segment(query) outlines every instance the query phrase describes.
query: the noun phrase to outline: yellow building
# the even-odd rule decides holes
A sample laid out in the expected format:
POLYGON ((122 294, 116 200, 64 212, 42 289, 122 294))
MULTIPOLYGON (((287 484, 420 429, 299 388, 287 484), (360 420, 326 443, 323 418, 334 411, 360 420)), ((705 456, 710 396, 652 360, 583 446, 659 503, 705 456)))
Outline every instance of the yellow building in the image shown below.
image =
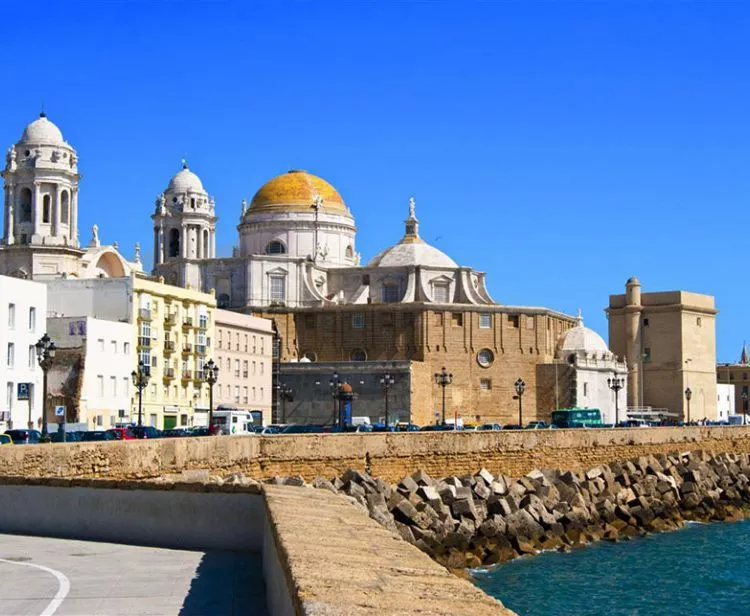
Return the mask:
MULTIPOLYGON (((149 279, 134 278, 134 295, 132 304, 134 329, 134 343, 137 350, 134 361, 150 367, 150 380, 143 392, 142 423, 162 429, 177 427, 204 426, 208 424, 209 397, 208 386, 203 379, 203 366, 211 354, 211 333, 214 327, 214 313, 216 306, 215 295, 173 286, 149 279)), ((138 409, 137 391, 133 398, 131 414, 137 421, 138 409)))

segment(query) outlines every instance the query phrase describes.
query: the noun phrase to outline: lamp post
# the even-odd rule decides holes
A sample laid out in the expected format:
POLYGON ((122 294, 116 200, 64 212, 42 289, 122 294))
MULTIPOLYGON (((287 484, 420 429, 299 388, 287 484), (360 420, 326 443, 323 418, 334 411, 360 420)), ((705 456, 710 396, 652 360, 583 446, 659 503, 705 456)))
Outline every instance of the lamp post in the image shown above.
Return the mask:
POLYGON ((38 362, 43 372, 42 412, 42 438, 48 437, 47 411, 47 379, 48 371, 54 359, 56 352, 56 346, 46 332, 35 345, 36 353, 38 362))
POLYGON ((219 366, 210 358, 204 365, 203 370, 203 380, 209 384, 209 412, 208 423, 209 433, 211 433, 211 429, 213 425, 213 388, 218 379, 219 366))
POLYGON ((294 390, 289 386, 281 382, 278 387, 278 392, 281 399, 281 409, 282 407, 281 422, 282 424, 286 422, 286 401, 292 401, 294 397, 294 390))
POLYGON ((395 379, 388 371, 381 376, 379 381, 384 392, 385 404, 385 422, 386 430, 388 429, 389 421, 389 391, 391 387, 395 384, 395 379))
POLYGON ((619 392, 624 386, 624 378, 620 378, 615 375, 611 378, 608 378, 607 381, 609 388, 614 392, 615 396, 615 427, 617 427, 619 423, 619 392))
POLYGON ((519 427, 523 429, 522 410, 522 397, 525 391, 526 384, 524 380, 520 377, 515 381, 514 386, 516 393, 513 399, 518 399, 519 407, 519 427))
POLYGON ((332 421, 332 425, 336 425, 339 423, 339 419, 337 409, 337 405, 338 401, 339 393, 342 383, 337 372, 334 372, 331 379, 329 381, 329 386, 331 390, 333 404, 332 421))
POLYGON ((138 364, 137 371, 132 371, 131 376, 133 384, 137 388, 139 401, 138 414, 138 426, 142 426, 142 391, 147 387, 150 377, 150 367, 145 365, 141 359, 138 364))
POLYGON ((445 425, 446 421, 446 387, 452 383, 453 379, 452 373, 448 373, 445 366, 443 366, 441 372, 434 374, 435 383, 442 388, 442 424, 445 425))
POLYGON ((692 391, 688 386, 684 392, 687 403, 687 423, 689 426, 690 422, 690 403, 692 395, 692 391))

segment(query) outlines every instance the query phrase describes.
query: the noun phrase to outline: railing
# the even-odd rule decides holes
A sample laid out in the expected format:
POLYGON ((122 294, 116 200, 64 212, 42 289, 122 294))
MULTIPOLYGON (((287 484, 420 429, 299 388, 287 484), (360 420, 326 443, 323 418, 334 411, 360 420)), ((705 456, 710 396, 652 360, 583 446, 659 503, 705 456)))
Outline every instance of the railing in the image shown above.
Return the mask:
POLYGON ((188 370, 182 372, 181 379, 184 381, 190 380, 192 377, 192 371, 188 370))
POLYGON ((184 344, 182 349, 182 353, 184 354, 188 354, 192 353, 192 345, 190 344, 184 344))
POLYGON ((175 344, 174 341, 169 341, 169 340, 164 342, 164 351, 167 352, 173 352, 175 348, 175 344))
POLYGON ((188 328, 193 326, 193 319, 190 317, 183 319, 183 326, 184 328, 188 328))
POLYGON ((171 314, 170 314, 166 316, 165 317, 164 321, 165 327, 171 327, 175 325, 176 321, 175 316, 171 314))
POLYGON ((196 348, 197 353, 201 355, 205 355, 206 353, 206 345, 197 345, 196 348))
POLYGON ((199 320, 199 324, 198 325, 199 329, 204 330, 206 330, 208 326, 207 321, 208 320, 199 320))
POLYGON ((164 371, 164 375, 163 375, 165 379, 170 379, 174 378, 174 369, 172 368, 165 368, 164 371))
POLYGON ((139 318, 143 320, 151 320, 151 310, 149 309, 139 309, 139 318))
POLYGON ((245 378, 248 378, 248 371, 243 371, 242 375, 244 379, 245 378))
POLYGON ((150 348, 151 346, 151 338, 142 336, 138 338, 138 346, 142 348, 150 348))

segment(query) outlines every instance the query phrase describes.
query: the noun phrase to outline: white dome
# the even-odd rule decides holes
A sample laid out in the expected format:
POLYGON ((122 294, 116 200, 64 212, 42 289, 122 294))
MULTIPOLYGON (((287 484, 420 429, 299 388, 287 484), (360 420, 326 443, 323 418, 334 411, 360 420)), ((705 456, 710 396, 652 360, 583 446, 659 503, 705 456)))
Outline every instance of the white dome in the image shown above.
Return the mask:
POLYGON ((454 269, 459 266, 446 254, 434 247, 421 241, 419 242, 400 243, 383 251, 377 255, 368 263, 368 267, 426 266, 447 269, 454 269))
POLYGON ((170 180, 167 190, 179 193, 190 192, 196 192, 205 193, 202 183, 199 177, 191 171, 189 169, 185 164, 182 169, 170 180))
POLYGON ((21 138, 21 142, 37 144, 65 144, 63 136, 59 128, 53 123, 48 120, 44 114, 41 114, 39 118, 27 125, 21 138))
POLYGON ((583 325, 583 319, 579 316, 577 325, 560 336, 558 343, 558 349, 562 354, 580 351, 588 353, 609 354, 610 352, 603 338, 593 330, 583 325))

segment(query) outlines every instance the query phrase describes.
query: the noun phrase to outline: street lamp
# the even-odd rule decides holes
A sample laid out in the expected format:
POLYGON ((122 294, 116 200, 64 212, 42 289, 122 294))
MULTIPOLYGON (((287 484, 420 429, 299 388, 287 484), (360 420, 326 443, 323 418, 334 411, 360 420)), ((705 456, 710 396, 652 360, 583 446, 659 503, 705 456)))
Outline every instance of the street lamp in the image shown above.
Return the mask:
POLYGON ((278 386, 278 392, 281 399, 282 412, 281 419, 282 424, 286 422, 286 401, 292 401, 294 397, 294 390, 289 386, 283 383, 278 386))
POLYGON ((209 384, 209 412, 208 423, 209 433, 211 433, 211 428, 213 425, 213 388, 218 379, 219 366, 210 358, 204 365, 203 370, 203 380, 209 384))
POLYGON ((43 372, 42 415, 42 437, 48 437, 47 410, 47 377, 48 371, 54 359, 56 352, 56 347, 46 332, 35 345, 36 353, 38 362, 43 372))
POLYGON ((624 378, 618 377, 616 375, 611 378, 608 378, 607 381, 609 388, 614 392, 615 396, 615 427, 617 427, 619 423, 619 392, 624 386, 624 378))
POLYGON ((339 421, 337 409, 337 404, 340 390, 342 383, 337 372, 334 372, 331 379, 329 381, 329 386, 331 391, 333 402, 332 425, 336 425, 339 421))
POLYGON ((692 395, 692 391, 688 386, 684 392, 687 403, 687 423, 689 426, 690 422, 690 402, 692 395))
POLYGON ((518 399, 519 405, 519 428, 523 429, 522 410, 522 397, 525 391, 526 384, 524 380, 520 377, 514 382, 514 387, 516 392, 516 396, 514 396, 514 399, 518 399))
POLYGON ((448 373, 445 366, 443 366, 441 372, 434 374, 435 383, 442 388, 442 424, 445 425, 446 421, 446 387, 452 383, 453 379, 452 373, 448 373))
POLYGON ((379 380, 384 392, 385 402, 385 422, 386 430, 388 429, 389 421, 389 391, 391 387, 395 384, 395 379, 390 373, 386 372, 381 376, 379 380))
POLYGON ((133 384, 138 390, 139 403, 138 414, 138 426, 142 426, 142 391, 147 387, 150 377, 150 367, 145 365, 141 359, 138 364, 137 371, 132 371, 131 376, 133 384))

